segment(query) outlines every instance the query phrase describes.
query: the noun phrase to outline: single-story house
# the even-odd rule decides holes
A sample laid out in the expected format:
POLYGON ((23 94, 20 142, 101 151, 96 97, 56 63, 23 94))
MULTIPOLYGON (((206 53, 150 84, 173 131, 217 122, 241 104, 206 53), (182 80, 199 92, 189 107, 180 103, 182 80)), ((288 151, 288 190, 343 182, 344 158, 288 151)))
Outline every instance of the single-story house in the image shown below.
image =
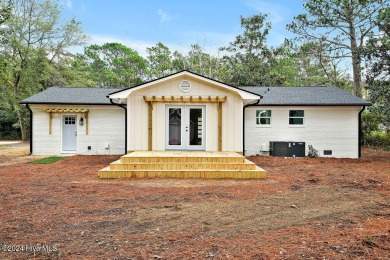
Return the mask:
POLYGON ((81 154, 91 155, 100 154, 124 154, 128 151, 155 151, 178 150, 216 151, 232 151, 247 155, 306 156, 311 145, 322 157, 353 158, 360 158, 360 141, 361 113, 370 103, 336 87, 235 87, 189 71, 182 71, 177 73, 126 89, 52 87, 20 102, 29 108, 31 124, 31 153, 40 155, 81 154))

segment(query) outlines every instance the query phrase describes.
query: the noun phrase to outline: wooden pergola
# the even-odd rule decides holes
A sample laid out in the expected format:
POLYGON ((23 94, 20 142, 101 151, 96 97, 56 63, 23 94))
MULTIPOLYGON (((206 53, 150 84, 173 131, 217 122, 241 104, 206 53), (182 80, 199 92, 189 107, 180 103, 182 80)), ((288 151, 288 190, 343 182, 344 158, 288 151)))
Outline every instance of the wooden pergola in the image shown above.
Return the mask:
POLYGON ((148 103, 148 150, 152 152, 152 131, 153 123, 152 116, 153 106, 153 102, 176 103, 217 103, 218 115, 218 151, 222 151, 222 103, 226 102, 228 96, 144 96, 144 101, 148 103))
POLYGON ((53 133, 52 132, 52 113, 83 113, 85 118, 86 130, 86 135, 88 135, 88 115, 89 111, 88 109, 72 108, 47 108, 43 110, 49 113, 49 134, 53 133))

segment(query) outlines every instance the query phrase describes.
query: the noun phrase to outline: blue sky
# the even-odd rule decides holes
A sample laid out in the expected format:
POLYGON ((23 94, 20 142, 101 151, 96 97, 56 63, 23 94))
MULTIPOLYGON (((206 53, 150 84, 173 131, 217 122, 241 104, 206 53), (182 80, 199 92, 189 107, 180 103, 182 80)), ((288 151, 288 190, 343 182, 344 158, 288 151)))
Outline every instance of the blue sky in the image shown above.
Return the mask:
POLYGON ((268 19, 272 24, 272 29, 268 38, 268 45, 276 46, 282 43, 284 39, 294 37, 285 28, 293 17, 303 12, 302 0, 224 0, 180 0, 165 1, 159 0, 62 0, 64 5, 63 15, 67 18, 74 17, 81 22, 86 33, 91 37, 89 44, 102 44, 108 42, 120 42, 136 50, 142 55, 146 55, 146 48, 154 45, 159 41, 168 46, 171 50, 188 51, 191 44, 197 43, 204 47, 207 52, 216 54, 219 47, 226 45, 242 32, 240 25, 240 15, 247 17, 260 13, 269 14, 268 19))

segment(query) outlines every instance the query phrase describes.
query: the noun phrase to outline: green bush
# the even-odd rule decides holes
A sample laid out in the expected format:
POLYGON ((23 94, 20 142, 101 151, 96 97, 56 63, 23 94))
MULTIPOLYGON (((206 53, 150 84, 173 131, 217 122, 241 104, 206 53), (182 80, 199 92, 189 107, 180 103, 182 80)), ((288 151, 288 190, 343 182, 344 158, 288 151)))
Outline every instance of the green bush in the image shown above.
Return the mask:
POLYGON ((390 132, 386 133, 387 132, 376 131, 375 131, 365 134, 365 138, 367 143, 367 145, 372 146, 387 148, 390 147, 390 132))
POLYGON ((17 124, 14 124, 19 121, 18 120, 16 115, 13 111, 6 110, 0 107, 0 140, 12 140, 19 139, 21 138, 21 134, 20 129, 17 124))

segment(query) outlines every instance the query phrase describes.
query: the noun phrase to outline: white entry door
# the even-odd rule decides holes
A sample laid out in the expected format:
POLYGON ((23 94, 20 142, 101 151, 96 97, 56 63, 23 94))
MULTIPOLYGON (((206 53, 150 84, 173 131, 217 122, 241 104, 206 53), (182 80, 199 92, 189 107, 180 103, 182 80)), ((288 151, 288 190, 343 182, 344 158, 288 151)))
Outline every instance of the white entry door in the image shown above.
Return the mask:
POLYGON ((75 115, 69 116, 71 115, 64 115, 62 118, 62 150, 65 151, 76 151, 77 147, 76 148, 77 142, 77 126, 76 124, 77 118, 75 115))
POLYGON ((205 106, 181 106, 166 106, 166 149, 177 150, 205 150, 205 106))

